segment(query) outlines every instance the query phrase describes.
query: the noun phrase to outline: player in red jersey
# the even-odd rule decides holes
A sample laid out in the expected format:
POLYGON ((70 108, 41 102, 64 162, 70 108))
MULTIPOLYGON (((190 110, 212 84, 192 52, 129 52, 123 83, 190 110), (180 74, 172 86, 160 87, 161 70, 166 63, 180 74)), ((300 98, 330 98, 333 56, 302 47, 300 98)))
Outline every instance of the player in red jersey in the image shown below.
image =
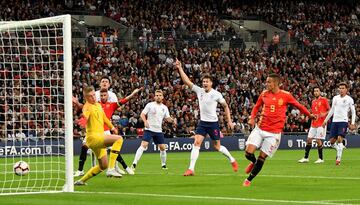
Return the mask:
MULTIPOLYGON (((107 89, 101 89, 100 92, 100 104, 109 120, 110 119, 111 119, 114 112, 122 105, 126 103, 134 96, 144 88, 136 88, 130 95, 125 98, 119 100, 119 102, 109 102, 108 100, 109 98, 109 94, 107 89)), ((129 167, 127 165, 122 157, 120 153, 118 154, 117 160, 122 166, 126 171, 129 174, 133 175, 134 171, 129 167)), ((106 124, 104 124, 104 128, 105 134, 110 131, 106 124)), ((115 167, 120 174, 125 174, 117 166, 115 167)))
POLYGON ((305 163, 309 162, 309 152, 312 146, 312 143, 313 139, 316 139, 318 151, 319 159, 314 162, 317 163, 322 163, 324 162, 323 157, 323 145, 322 140, 324 140, 326 135, 326 128, 322 127, 322 125, 330 109, 329 103, 327 98, 321 96, 321 92, 319 87, 317 86, 313 88, 313 92, 315 99, 312 101, 311 112, 317 116, 317 120, 312 120, 311 126, 308 133, 307 144, 305 148, 305 157, 297 161, 300 163, 305 163))
POLYGON ((250 186, 252 180, 261 170, 265 160, 269 155, 271 158, 278 148, 281 138, 281 133, 285 124, 287 105, 292 105, 298 108, 303 113, 312 118, 316 118, 288 92, 280 89, 279 86, 280 77, 276 74, 270 74, 266 80, 266 90, 261 93, 252 111, 249 121, 250 126, 254 127, 256 114, 262 106, 261 114, 256 127, 253 130, 247 140, 246 144, 245 157, 251 162, 244 171, 250 174, 247 179, 243 182, 243 186, 250 186), (260 149, 260 153, 258 159, 256 159, 254 153, 258 147, 260 149))
MULTIPOLYGON (((99 102, 103 109, 108 119, 111 119, 114 112, 122 105, 128 102, 129 100, 130 99, 140 91, 142 90, 142 88, 138 89, 135 89, 130 95, 125 98, 121 99, 117 102, 109 102, 108 99, 109 97, 108 90, 103 88, 103 89, 100 90, 100 102, 99 102)), ((104 125, 104 130, 105 132, 109 131, 109 129, 105 123, 104 125)))
MULTIPOLYGON (((110 102, 108 101, 109 97, 109 93, 107 89, 103 87, 100 91, 100 102, 99 102, 103 109, 105 113, 107 118, 111 120, 113 113, 122 105, 126 103, 134 96, 144 88, 139 88, 134 90, 130 95, 122 99, 121 99, 117 102, 110 102)), ((87 154, 86 155, 88 148, 87 146, 82 146, 81 154, 79 158, 79 168, 76 174, 79 173, 83 172, 83 167, 85 163, 87 154)), ((128 174, 129 174, 133 175, 134 173, 132 169, 130 169, 125 162, 120 154, 119 154, 116 160, 121 164, 128 174)), ((107 135, 111 134, 109 129, 104 123, 104 131, 105 135, 107 135)), ((115 167, 115 170, 121 174, 125 174, 125 172, 118 168, 117 163, 115 167)), ((81 119, 79 120, 82 121, 82 126, 85 126, 86 122, 81 119)))

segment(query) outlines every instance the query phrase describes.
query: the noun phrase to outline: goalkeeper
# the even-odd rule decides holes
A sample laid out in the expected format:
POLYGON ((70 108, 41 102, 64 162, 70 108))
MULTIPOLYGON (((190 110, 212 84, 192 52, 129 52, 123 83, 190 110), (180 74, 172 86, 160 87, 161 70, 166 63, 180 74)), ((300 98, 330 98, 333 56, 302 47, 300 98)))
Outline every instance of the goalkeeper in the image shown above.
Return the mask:
POLYGON ((123 142, 123 138, 118 135, 104 135, 104 123, 108 126, 113 133, 117 134, 117 131, 110 121, 106 116, 100 104, 96 102, 95 91, 93 87, 86 87, 84 90, 84 94, 86 101, 85 105, 83 107, 83 114, 87 121, 86 130, 86 143, 88 147, 92 149, 96 156, 98 160, 99 164, 92 168, 79 180, 75 182, 75 185, 85 185, 85 182, 102 171, 108 168, 106 175, 109 177, 121 177, 121 174, 115 171, 115 162, 118 155, 121 149, 123 142), (106 147, 110 146, 112 145, 108 164, 107 156, 106 147))

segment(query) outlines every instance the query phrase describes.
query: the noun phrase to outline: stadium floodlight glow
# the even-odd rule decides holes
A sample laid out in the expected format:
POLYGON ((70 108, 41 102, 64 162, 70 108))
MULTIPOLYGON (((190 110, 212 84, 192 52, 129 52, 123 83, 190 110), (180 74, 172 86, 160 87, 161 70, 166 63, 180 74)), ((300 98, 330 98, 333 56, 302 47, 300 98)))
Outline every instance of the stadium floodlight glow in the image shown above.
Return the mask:
POLYGON ((73 192, 73 135, 72 102, 72 70, 71 37, 71 15, 66 15, 26 21, 0 22, 0 29, 0 165, 0 195, 31 193, 56 192, 73 192), (26 161, 31 168, 26 175, 18 176, 14 174, 13 166, 18 161, 26 161))

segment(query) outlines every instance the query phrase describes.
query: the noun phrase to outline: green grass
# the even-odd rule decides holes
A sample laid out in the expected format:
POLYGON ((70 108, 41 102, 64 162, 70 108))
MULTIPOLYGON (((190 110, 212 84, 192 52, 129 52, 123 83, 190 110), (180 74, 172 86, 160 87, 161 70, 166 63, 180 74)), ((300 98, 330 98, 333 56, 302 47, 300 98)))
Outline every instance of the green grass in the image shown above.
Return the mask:
MULTIPOLYGON (((279 150, 272 159, 266 161, 261 172, 253 181, 251 187, 242 187, 242 183, 246 176, 242 171, 248 163, 243 156, 243 152, 237 151, 232 153, 238 160, 240 167, 239 172, 234 173, 226 159, 221 154, 214 152, 201 152, 196 167, 196 177, 182 177, 183 172, 187 169, 190 153, 168 153, 168 165, 169 169, 165 171, 160 169, 159 154, 144 153, 134 176, 125 176, 120 179, 106 178, 104 172, 88 181, 88 186, 75 187, 76 193, 37 194, 32 195, 0 196, 0 204, 20 204, 33 205, 49 204, 53 205, 72 204, 82 205, 105 204, 163 204, 179 205, 190 204, 302 204, 336 204, 340 203, 355 204, 360 204, 360 149, 345 149, 341 166, 335 166, 335 151, 326 149, 324 153, 325 157, 325 164, 316 164, 312 163, 317 159, 317 149, 312 149, 310 156, 311 161, 307 164, 298 164, 297 160, 303 156, 303 150, 292 151, 284 150, 279 150)), ((129 165, 133 159, 134 155, 123 155, 129 165)), ((76 168, 78 159, 76 155, 75 160, 76 168)), ((0 181, 3 181, 3 175, 0 175, 0 181)), ((91 160, 87 160, 88 167, 91 160)))

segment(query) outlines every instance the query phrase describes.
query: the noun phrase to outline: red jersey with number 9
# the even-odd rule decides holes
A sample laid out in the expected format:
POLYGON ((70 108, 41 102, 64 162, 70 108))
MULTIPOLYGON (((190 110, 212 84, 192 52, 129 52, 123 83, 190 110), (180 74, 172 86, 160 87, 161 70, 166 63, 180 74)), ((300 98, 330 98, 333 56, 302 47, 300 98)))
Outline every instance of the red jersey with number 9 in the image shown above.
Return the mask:
POLYGON ((251 113, 251 119, 255 119, 257 113, 260 107, 262 107, 262 109, 258 123, 258 127, 262 130, 273 133, 279 133, 283 130, 286 119, 286 113, 288 105, 292 105, 299 109, 303 113, 309 116, 310 112, 293 97, 289 92, 283 90, 279 90, 276 94, 270 91, 266 90, 261 93, 251 113))

